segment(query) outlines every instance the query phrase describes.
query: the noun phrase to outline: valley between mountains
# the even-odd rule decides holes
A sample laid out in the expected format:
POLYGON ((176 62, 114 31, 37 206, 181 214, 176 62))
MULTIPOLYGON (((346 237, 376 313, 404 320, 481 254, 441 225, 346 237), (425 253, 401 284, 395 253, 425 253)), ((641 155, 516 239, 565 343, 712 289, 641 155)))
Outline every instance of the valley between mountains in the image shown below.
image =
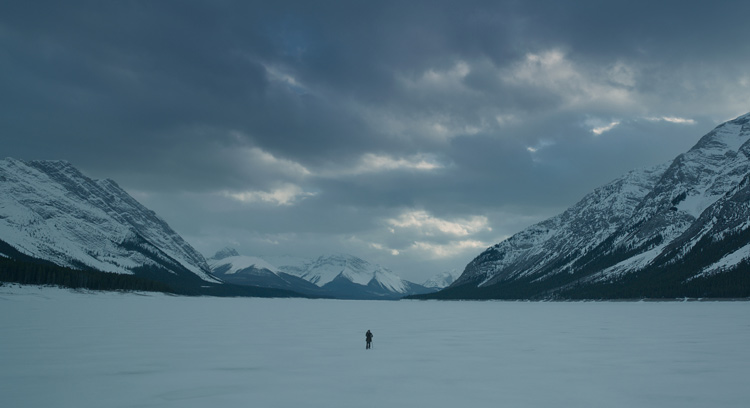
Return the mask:
POLYGON ((298 296, 347 299, 535 299, 750 298, 750 113, 717 126, 688 151, 667 163, 632 171, 606 185, 597 188, 563 213, 530 227, 480 253, 457 277, 439 270, 432 279, 419 284, 401 279, 396 272, 349 254, 325 255, 312 259, 242 255, 229 247, 206 259, 159 217, 132 197, 113 180, 92 180, 65 161, 25 161, 8 158, 0 161, 0 281, 112 290, 150 290, 189 295, 290 297, 298 296))

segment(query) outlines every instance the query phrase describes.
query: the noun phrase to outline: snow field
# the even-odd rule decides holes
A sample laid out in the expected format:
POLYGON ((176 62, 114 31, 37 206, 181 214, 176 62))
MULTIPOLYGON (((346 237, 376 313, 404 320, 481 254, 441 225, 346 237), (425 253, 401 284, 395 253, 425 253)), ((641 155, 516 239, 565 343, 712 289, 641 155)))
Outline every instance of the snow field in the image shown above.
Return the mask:
POLYGON ((0 287, 0 407, 375 407, 748 407, 750 402, 747 386, 750 373, 750 302, 636 302, 582 303, 361 301, 281 299, 232 299, 175 297, 156 294, 78 293, 58 289, 14 288, 0 287), (374 332, 373 350, 365 350, 364 333, 368 328, 374 332))

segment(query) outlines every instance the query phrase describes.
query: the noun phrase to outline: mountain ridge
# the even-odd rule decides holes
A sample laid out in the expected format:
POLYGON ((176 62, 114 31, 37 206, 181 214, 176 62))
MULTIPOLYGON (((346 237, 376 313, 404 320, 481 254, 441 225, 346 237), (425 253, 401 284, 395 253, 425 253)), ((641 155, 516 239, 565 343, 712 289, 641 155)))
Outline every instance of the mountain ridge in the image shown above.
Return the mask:
POLYGON ((287 282, 293 279, 300 279, 308 285, 296 281, 293 289, 303 293, 345 299, 398 299, 407 295, 425 293, 433 290, 405 280, 387 268, 371 263, 353 255, 343 254, 322 255, 316 258, 274 257, 255 257, 239 255, 235 256, 224 256, 224 254, 237 254, 234 248, 224 248, 209 259, 212 270, 217 276, 234 283, 240 283, 244 280, 249 281, 250 277, 254 276, 252 281, 260 285, 279 285, 279 278, 287 282), (264 280, 259 279, 262 274, 264 280), (271 262, 281 263, 276 265, 271 262))
POLYGON ((208 282, 216 282, 202 256, 188 244, 152 211, 145 208, 111 180, 91 180, 66 161, 23 161, 7 158, 0 162, 0 176, 4 177, 0 189, 3 195, 0 213, 0 236, 26 254, 50 260, 62 266, 77 267, 82 266, 113 273, 132 273, 132 268, 145 263, 154 266, 166 263, 181 267, 208 282))
POLYGON ((2 267, 3 278, 26 283, 48 283, 67 282, 74 287, 116 287, 167 288, 170 292, 193 295, 206 294, 224 296, 300 296, 287 291, 240 287, 225 284, 213 275, 204 257, 189 244, 153 211, 142 205, 111 179, 94 180, 86 176, 67 161, 25 161, 6 157, 0 161, 0 256, 4 261, 2 267), (134 276, 138 279, 117 278, 116 274, 134 276))
POLYGON ((750 258, 750 212, 747 201, 750 169, 750 113, 719 125, 700 139, 691 149, 665 164, 632 171, 608 184, 595 189, 563 213, 534 225, 485 250, 467 265, 460 277, 450 286, 442 291, 422 298, 531 298, 666 297, 697 293, 701 296, 750 296, 750 272, 742 268, 750 258), (700 272, 720 270, 724 272, 711 274, 700 272))

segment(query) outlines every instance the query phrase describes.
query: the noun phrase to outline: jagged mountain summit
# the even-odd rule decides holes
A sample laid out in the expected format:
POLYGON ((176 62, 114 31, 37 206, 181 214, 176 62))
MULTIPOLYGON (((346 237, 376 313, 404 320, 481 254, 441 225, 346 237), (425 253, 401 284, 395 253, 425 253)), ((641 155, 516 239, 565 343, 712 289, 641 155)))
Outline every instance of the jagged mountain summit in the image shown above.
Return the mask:
POLYGON ((223 279, 233 283, 246 284, 250 282, 260 286, 289 288, 303 293, 345 299, 397 299, 408 295, 426 293, 432 290, 402 279, 392 271, 379 265, 375 265, 355 256, 343 254, 327 255, 313 259, 309 259, 286 256, 282 257, 274 257, 222 256, 237 252, 231 248, 222 250, 209 260, 214 273, 223 279), (280 280, 295 286, 281 286, 280 280), (303 281, 306 285, 300 284, 299 280, 303 281))
POLYGON ((289 290, 311 296, 326 296, 325 292, 315 285, 299 277, 283 272, 263 259, 255 257, 240 255, 234 248, 224 248, 207 260, 213 274, 226 282, 239 285, 273 288, 289 290))
POLYGON ((88 178, 66 161, 24 161, 7 158, 0 161, 0 257, 18 262, 29 262, 68 268, 79 271, 104 272, 135 276, 165 284, 174 291, 187 294, 288 295, 280 292, 250 291, 242 287, 234 291, 213 275, 204 257, 190 245, 154 212, 146 208, 111 180, 95 180, 88 178))
POLYGON ((694 147, 668 164, 633 171, 602 187, 596 189, 563 213, 533 226, 486 250, 467 265, 463 273, 451 286, 434 296, 444 298, 625 298, 662 297, 750 297, 750 180, 750 113, 719 126, 700 139, 694 147))
POLYGON ((397 299, 408 295, 426 293, 431 291, 419 285, 402 279, 392 271, 379 265, 372 264, 355 256, 343 254, 321 256, 302 264, 280 265, 279 269, 302 278, 321 287, 333 297, 353 299, 397 299))
POLYGON ((337 280, 345 280, 358 285, 367 286, 372 282, 389 291, 402 294, 406 292, 406 283, 391 271, 378 265, 374 265, 358 257, 348 255, 338 254, 334 255, 322 256, 303 265, 301 269, 296 270, 300 277, 322 287, 337 280))

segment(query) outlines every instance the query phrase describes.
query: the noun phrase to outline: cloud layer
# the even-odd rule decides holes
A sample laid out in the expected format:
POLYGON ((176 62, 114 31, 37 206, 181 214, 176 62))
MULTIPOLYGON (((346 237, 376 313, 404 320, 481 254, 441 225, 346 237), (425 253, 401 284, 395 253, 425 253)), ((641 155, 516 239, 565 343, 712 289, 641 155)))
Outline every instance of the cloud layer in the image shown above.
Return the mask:
POLYGON ((348 252, 382 264, 417 282, 445 269, 460 269, 482 249, 575 203, 587 192, 633 168, 667 161, 687 149, 716 124, 750 111, 750 25, 745 24, 750 5, 732 1, 685 5, 679 2, 505 1, 314 2, 304 1, 247 2, 241 1, 201 2, 93 2, 76 0, 68 2, 7 2, 0 6, 0 133, 3 155, 24 159, 65 159, 95 178, 112 178, 164 218, 206 255, 228 244, 249 255, 276 254, 314 255, 331 252, 348 252))

